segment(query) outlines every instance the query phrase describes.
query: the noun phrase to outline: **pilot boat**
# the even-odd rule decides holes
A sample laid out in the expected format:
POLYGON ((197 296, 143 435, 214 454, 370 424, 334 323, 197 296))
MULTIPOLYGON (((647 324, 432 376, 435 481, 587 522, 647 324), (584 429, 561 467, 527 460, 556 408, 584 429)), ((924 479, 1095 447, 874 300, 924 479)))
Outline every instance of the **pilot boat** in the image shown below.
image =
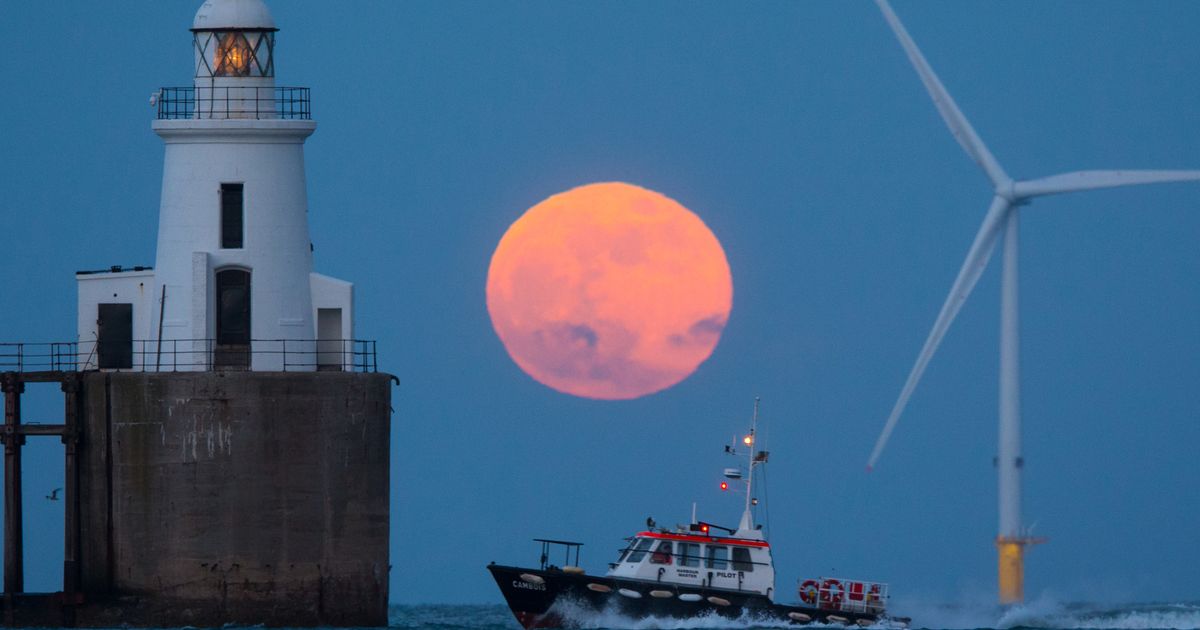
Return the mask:
POLYGON ((739 458, 744 451, 748 470, 743 476, 741 468, 725 468, 724 477, 745 484, 746 507, 737 528, 727 528, 695 519, 695 507, 689 527, 660 528, 648 517, 646 529, 626 539, 628 543, 603 575, 588 574, 578 563, 582 543, 550 539, 533 539, 542 546, 537 568, 491 564, 487 566, 518 622, 526 629, 592 625, 586 618, 610 612, 630 619, 661 618, 684 619, 717 616, 761 622, 808 624, 908 627, 909 619, 887 615, 888 585, 883 583, 831 577, 810 578, 799 583, 794 604, 776 604, 775 573, 769 544, 760 525, 754 523, 752 507, 758 503, 751 494, 755 469, 767 463, 769 453, 755 448, 758 408, 757 399, 750 431, 739 443, 725 446, 725 452, 739 458), (559 550, 563 552, 562 566, 549 563, 559 550))

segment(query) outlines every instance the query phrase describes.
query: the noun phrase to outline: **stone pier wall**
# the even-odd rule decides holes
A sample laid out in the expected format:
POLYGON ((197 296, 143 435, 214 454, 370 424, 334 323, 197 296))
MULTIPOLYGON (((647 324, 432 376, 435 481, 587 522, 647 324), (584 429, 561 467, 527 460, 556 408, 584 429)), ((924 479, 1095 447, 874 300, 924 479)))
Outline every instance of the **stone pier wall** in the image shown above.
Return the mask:
POLYGON ((387 374, 213 372, 205 373, 91 373, 84 376, 80 472, 81 588, 85 598, 76 615, 78 625, 202 626, 227 624, 379 626, 387 625, 391 379, 387 374))

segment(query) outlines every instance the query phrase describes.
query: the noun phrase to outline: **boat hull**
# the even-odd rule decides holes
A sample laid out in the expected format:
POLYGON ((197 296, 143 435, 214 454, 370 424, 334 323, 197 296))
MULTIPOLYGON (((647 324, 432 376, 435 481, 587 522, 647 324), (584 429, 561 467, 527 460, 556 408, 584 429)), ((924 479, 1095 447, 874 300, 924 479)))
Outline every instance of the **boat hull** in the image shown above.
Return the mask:
POLYGON ((730 618, 750 617, 756 619, 796 623, 847 624, 872 624, 881 620, 881 615, 776 604, 763 595, 751 592, 566 572, 556 569, 545 570, 490 564, 488 568, 517 620, 525 628, 571 627, 581 622, 576 616, 609 612, 635 619, 650 617, 665 618, 687 618, 718 615, 730 618), (568 605, 571 612, 565 615, 568 605))

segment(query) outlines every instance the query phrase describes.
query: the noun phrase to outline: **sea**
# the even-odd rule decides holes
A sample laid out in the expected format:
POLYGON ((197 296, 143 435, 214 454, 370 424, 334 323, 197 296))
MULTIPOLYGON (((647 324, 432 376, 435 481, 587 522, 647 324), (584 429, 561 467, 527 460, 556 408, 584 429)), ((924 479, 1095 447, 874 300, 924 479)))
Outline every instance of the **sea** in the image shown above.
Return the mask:
MULTIPOLYGON (((1043 600, 1002 609, 994 606, 927 605, 896 612, 912 618, 911 629, 949 630, 968 629, 1071 629, 1155 630, 1159 629, 1200 630, 1200 602, 1128 604, 1114 605, 1057 602, 1043 600)), ((509 610, 504 605, 404 605, 390 607, 389 624, 391 628, 411 630, 521 630, 509 610)), ((614 629, 646 630, 731 629, 822 627, 816 624, 805 626, 782 623, 766 623, 750 618, 732 620, 718 616, 689 620, 624 618, 617 614, 581 615, 572 620, 572 626, 587 630, 614 629)), ((891 627, 880 624, 879 630, 891 627)), ((845 626, 831 626, 843 630, 845 626)))

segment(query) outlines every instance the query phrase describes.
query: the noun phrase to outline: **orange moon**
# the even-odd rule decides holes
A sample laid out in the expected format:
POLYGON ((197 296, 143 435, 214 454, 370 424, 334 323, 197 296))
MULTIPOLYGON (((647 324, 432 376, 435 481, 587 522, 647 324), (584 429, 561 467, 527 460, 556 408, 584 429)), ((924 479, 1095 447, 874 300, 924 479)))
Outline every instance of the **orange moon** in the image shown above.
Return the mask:
POLYGON ((732 301, 732 279, 722 245, 699 217, 675 201, 659 193, 627 183, 595 183, 554 195, 526 211, 505 233, 491 258, 486 289, 487 306, 495 331, 515 363, 535 380, 560 392, 593 399, 632 399, 666 389, 688 377, 714 350, 729 317, 732 301))

